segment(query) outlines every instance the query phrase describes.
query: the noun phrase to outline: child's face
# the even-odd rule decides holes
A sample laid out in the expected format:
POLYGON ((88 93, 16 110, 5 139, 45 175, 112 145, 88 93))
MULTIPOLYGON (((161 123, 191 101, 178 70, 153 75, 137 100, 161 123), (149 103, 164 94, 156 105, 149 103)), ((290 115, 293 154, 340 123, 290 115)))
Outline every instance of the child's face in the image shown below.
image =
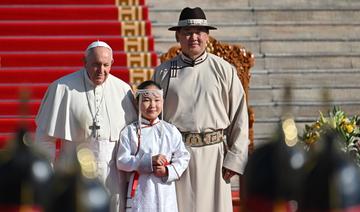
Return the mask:
MULTIPOLYGON (((159 115, 162 111, 163 107, 163 97, 160 95, 156 93, 151 93, 150 95, 146 95, 142 96, 140 104, 141 115, 148 120, 155 120, 159 115)), ((149 86, 145 88, 147 89, 150 90, 159 90, 156 86, 152 85, 149 86)))

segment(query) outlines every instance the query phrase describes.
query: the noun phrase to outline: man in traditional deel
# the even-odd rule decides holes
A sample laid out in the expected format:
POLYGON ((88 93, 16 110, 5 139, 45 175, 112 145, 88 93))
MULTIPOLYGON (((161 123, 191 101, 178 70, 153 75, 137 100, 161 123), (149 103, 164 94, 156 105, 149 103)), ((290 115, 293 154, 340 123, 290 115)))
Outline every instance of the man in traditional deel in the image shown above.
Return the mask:
POLYGON ((201 8, 187 8, 182 9, 177 26, 170 27, 169 31, 175 31, 176 40, 180 43, 181 51, 179 55, 174 58, 163 63, 156 68, 153 78, 164 90, 164 120, 176 126, 181 132, 186 146, 191 156, 188 168, 176 184, 179 212, 229 212, 233 210, 232 202, 230 178, 237 174, 242 174, 248 158, 248 117, 245 93, 234 66, 217 56, 206 52, 206 47, 209 36, 209 30, 215 30, 215 27, 208 25, 205 14, 201 8))

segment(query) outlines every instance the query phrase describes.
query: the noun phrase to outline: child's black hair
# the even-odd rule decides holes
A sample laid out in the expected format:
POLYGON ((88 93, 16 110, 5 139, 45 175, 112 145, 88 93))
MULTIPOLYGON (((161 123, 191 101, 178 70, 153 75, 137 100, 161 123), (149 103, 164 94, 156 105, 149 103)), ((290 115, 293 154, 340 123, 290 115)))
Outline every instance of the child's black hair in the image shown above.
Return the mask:
MULTIPOLYGON (((139 90, 142 89, 146 89, 147 87, 152 85, 157 87, 160 91, 162 89, 160 85, 154 81, 152 80, 148 80, 146 81, 145 81, 138 85, 137 89, 139 90)), ((137 96, 136 99, 137 103, 139 100, 139 96, 137 96)))
POLYGON ((160 85, 154 81, 150 80, 148 80, 143 82, 139 85, 138 85, 137 89, 139 90, 140 89, 144 89, 149 86, 152 85, 156 86, 160 91, 162 89, 160 85))

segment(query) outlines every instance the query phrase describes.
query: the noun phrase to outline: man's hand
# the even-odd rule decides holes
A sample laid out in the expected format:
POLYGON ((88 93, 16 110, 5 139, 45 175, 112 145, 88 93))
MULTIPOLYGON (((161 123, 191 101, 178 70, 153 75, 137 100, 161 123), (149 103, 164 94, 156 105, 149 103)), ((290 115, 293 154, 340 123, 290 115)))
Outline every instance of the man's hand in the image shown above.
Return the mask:
POLYGON ((223 179, 226 181, 230 181, 230 180, 233 176, 237 174, 237 173, 231 170, 224 167, 223 167, 222 171, 223 175, 223 179))

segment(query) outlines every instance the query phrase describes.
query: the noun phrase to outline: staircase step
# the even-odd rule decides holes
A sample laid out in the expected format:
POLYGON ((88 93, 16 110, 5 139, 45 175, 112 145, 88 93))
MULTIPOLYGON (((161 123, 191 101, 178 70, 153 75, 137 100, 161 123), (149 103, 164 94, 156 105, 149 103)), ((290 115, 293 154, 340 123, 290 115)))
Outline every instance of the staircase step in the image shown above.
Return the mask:
POLYGON ((130 3, 133 5, 143 5, 145 4, 145 0, 75 0, 77 1, 71 0, 56 0, 58 1, 50 0, 25 0, 27 1, 21 0, 2 0, 1 2, 0 0, 0 5, 113 5, 117 2, 121 5, 126 5, 130 3))
POLYGON ((291 0, 279 0, 269 3, 269 1, 265 0, 252 0, 250 1, 249 2, 249 6, 254 7, 264 7, 269 6, 270 3, 272 5, 270 6, 282 7, 289 8, 287 7, 296 8, 310 8, 308 7, 317 8, 321 8, 325 7, 332 8, 341 8, 358 7, 360 6, 360 2, 356 0, 348 0, 344 1, 334 0, 329 0, 325 1, 321 0, 299 0, 295 1, 291 0))
POLYGON ((0 112, 0 116, 14 116, 23 115, 27 116, 30 115, 35 116, 37 113, 41 102, 39 101, 31 101, 24 103, 21 101, 0 101, 0 106, 1 110, 0 112))
POLYGON ((0 133, 0 150, 6 147, 7 143, 14 138, 15 135, 12 133, 0 133))
POLYGON ((321 98, 318 102, 302 102, 298 101, 286 102, 271 102, 260 104, 250 104, 255 111, 255 120, 257 116, 262 119, 274 119, 278 118, 282 116, 287 112, 291 112, 295 118, 299 117, 306 118, 310 120, 315 119, 319 116, 319 110, 325 113, 334 106, 340 106, 344 110, 350 115, 354 115, 358 113, 360 106, 360 101, 333 101, 321 102, 321 98))
POLYGON ((21 85, 17 84, 11 85, 4 85, 0 84, 0 99, 5 100, 18 100, 23 98, 24 97, 34 100, 41 100, 43 97, 47 89, 48 85, 49 84, 33 84, 21 85))
POLYGON ((34 117, 32 118, 0 118, 0 134, 7 133, 15 133, 20 127, 24 127, 29 130, 27 131, 34 132, 36 128, 34 117))
POLYGON ((329 22, 338 24, 343 23, 353 23, 355 20, 360 21, 360 7, 351 7, 351 5, 346 5, 346 7, 327 7, 321 4, 319 7, 313 8, 308 5, 304 7, 288 7, 278 6, 272 4, 270 8, 268 4, 266 7, 260 7, 250 8, 253 12, 253 20, 259 23, 274 22, 279 21, 281 22, 285 20, 287 21, 299 23, 309 23, 313 22, 315 23, 320 22, 329 23, 329 22))
MULTIPOLYGON (((149 4, 149 7, 156 8, 170 7, 174 8, 181 9, 185 7, 192 7, 190 8, 197 7, 206 8, 211 6, 212 7, 245 7, 249 5, 248 1, 230 0, 223 1, 205 0, 188 0, 176 1, 172 1, 170 5, 168 1, 154 0, 146 0, 148 6, 149 4)), ((178 18, 179 14, 178 15, 177 13, 176 18, 178 18)))
POLYGON ((269 87, 265 86, 262 88, 255 88, 252 86, 249 90, 249 103, 252 104, 273 102, 286 101, 291 101, 293 100, 305 102, 315 102, 320 101, 326 98, 329 100, 344 101, 344 102, 352 100, 353 101, 358 101, 360 106, 360 96, 357 92, 360 90, 360 86, 356 87, 349 87, 345 84, 339 83, 340 85, 347 86, 342 88, 337 87, 311 88, 311 86, 304 88, 300 87, 290 89, 291 97, 285 95, 290 91, 285 88, 281 88, 269 87))
POLYGON ((151 36, 151 21, 138 21, 120 22, 116 20, 112 21, 99 21, 0 21, 0 36, 48 36, 50 35, 55 36, 66 35, 89 36, 102 36, 106 35, 127 36, 151 36))
MULTIPOLYGON (((350 7, 346 8, 295 8, 272 7, 270 6, 264 7, 213 7, 211 8, 207 7, 202 8, 206 14, 207 19, 211 24, 218 23, 241 23, 252 22, 259 23, 278 22, 283 22, 284 20, 299 23, 316 23, 320 22, 345 23, 352 23, 356 20, 360 21, 360 8, 354 8, 350 7)), ((150 8, 149 13, 150 19, 157 23, 168 24, 176 24, 180 13, 182 9, 171 7, 171 8, 163 6, 161 7, 156 7, 150 8)))
MULTIPOLYGON (((357 39, 360 32, 360 25, 356 22, 344 24, 324 23, 308 23, 286 22, 274 22, 264 23, 246 22, 230 24, 228 23, 218 23, 214 25, 219 29, 210 31, 210 35, 214 36, 215 38, 220 37, 227 37, 227 39, 231 39, 244 37, 248 37, 266 39, 315 39, 357 39)), ((153 23, 153 34, 155 38, 170 39, 174 39, 174 32, 166 30, 172 25, 159 23, 153 23)))
MULTIPOLYGON (((248 1, 230 0, 225 1, 203 0, 185 0, 181 1, 175 1, 171 3, 172 8, 182 9, 182 8, 187 6, 192 7, 198 6, 202 8, 218 8, 241 7, 247 7, 256 8, 260 7, 265 8, 267 7, 270 8, 274 7, 279 8, 311 8, 315 9, 320 8, 352 8, 360 6, 360 2, 356 0, 345 0, 347 1, 329 0, 325 1, 321 0, 296 0, 298 1, 290 0, 281 0, 273 1, 269 2, 268 0, 252 0, 248 1)), ((147 4, 152 7, 156 8, 160 8, 169 7, 166 3, 168 1, 156 0, 146 0, 147 4)))
MULTIPOLYGON (((1 68, 0 71, 1 76, 0 79, 0 83, 11 84, 4 86, 12 86, 8 89, 14 88, 20 84, 21 82, 20 86, 24 86, 23 83, 26 86, 31 86, 36 83, 46 83, 46 85, 55 80, 61 77, 76 71, 83 67, 66 67, 62 68, 56 67, 46 67, 30 68, 26 67, 20 68, 1 68)), ((125 71, 127 69, 122 69, 124 74, 127 75, 125 71)))
POLYGON ((115 5, 98 6, 100 5, 89 6, 73 5, 61 6, 63 5, 51 6, 46 6, 42 5, 34 6, 23 6, 25 5, 17 6, 12 5, 6 6, 0 6, 0 20, 23 20, 27 21, 34 20, 40 21, 45 20, 71 20, 69 21, 82 20, 86 21, 89 20, 108 20, 131 21, 135 21, 148 20, 148 8, 139 6, 125 7, 118 7, 114 4, 115 5))
POLYGON ((0 38, 0 51, 72 51, 85 50, 91 41, 100 40, 107 42, 114 50, 118 51, 137 52, 141 52, 154 51, 154 40, 152 36, 144 37, 145 36, 137 37, 131 37, 109 36, 4 36, 0 38))
MULTIPOLYGON (((255 144, 255 149, 260 148, 258 147, 267 143, 272 140, 274 136, 277 132, 279 125, 279 120, 271 122, 255 122, 254 125, 255 139, 254 146, 255 144)), ((303 131, 305 127, 305 124, 309 124, 312 122, 305 122, 307 123, 300 122, 296 122, 297 130, 298 130, 298 134, 301 134, 303 131)))
MULTIPOLYGON (((254 53, 259 53, 261 52, 260 47, 260 40, 256 38, 243 38, 245 39, 239 38, 220 37, 216 37, 216 41, 217 40, 222 43, 227 43, 227 44, 243 46, 248 50, 254 53)), ((171 38, 158 38, 154 39, 154 42, 156 42, 155 49, 156 52, 160 55, 167 52, 172 46, 176 46, 180 45, 176 42, 175 37, 171 38)))
POLYGON ((305 53, 281 54, 275 54, 255 55, 255 64, 254 69, 310 69, 323 69, 360 68, 360 54, 356 52, 342 53, 326 53, 328 52, 320 53, 305 53))
MULTIPOLYGON (((254 124, 254 130, 255 134, 254 137, 254 141, 255 149, 259 148, 260 146, 265 144, 269 142, 274 136, 274 135, 277 131, 278 127, 279 119, 275 120, 277 121, 264 121, 266 122, 260 121, 256 121, 254 124)), ((314 123, 316 121, 316 117, 311 121, 304 122, 302 121, 296 121, 298 135, 300 135, 304 132, 305 126, 306 124, 310 125, 314 123)))
MULTIPOLYGON (((343 39, 311 39, 305 40, 307 39, 289 40, 273 40, 270 39, 266 40, 259 40, 259 49, 261 49, 261 53, 301 53, 306 52, 311 54, 314 53, 321 53, 325 52, 330 53, 346 53, 353 52, 360 53, 360 40, 350 39, 349 40, 343 39)), ((256 53, 253 49, 253 53, 256 53)))
MULTIPOLYGON (((227 38, 232 39, 230 38, 243 37, 257 37, 256 30, 256 26, 255 28, 254 23, 237 23, 231 24, 222 23, 212 24, 219 29, 217 30, 212 30, 210 31, 210 35, 216 38, 220 36, 228 35, 227 36, 227 38)), ((169 26, 170 28, 174 24, 170 24, 153 22, 152 25, 153 36, 154 36, 156 40, 158 38, 171 40, 175 40, 175 33, 172 31, 168 31, 169 26)))
MULTIPOLYGON (((360 70, 359 68, 354 68, 350 67, 349 69, 342 68, 338 69, 330 69, 325 68, 321 69, 301 69, 299 64, 299 68, 289 69, 282 69, 280 68, 276 69, 262 70, 262 72, 255 70, 252 71, 251 82, 250 86, 255 88, 259 87, 278 88, 283 88, 287 86, 291 86, 293 88, 309 88, 307 89, 316 88, 359 88, 360 70)), ((298 58, 299 62, 301 62, 301 58, 298 58)), ((285 61, 286 57, 282 59, 285 61)))
MULTIPOLYGON (((216 37, 217 40, 223 43, 242 46, 248 50, 255 54, 278 53, 301 53, 305 52, 312 53, 319 53, 323 52, 332 53, 339 53, 360 52, 360 39, 319 39, 315 38, 303 39, 278 39, 266 38, 268 39, 254 38, 250 37, 250 38, 243 37, 239 38, 221 37, 216 37)), ((173 38, 156 38, 155 41, 156 43, 155 50, 158 54, 162 54, 168 51, 169 48, 178 44, 173 36, 173 38)))
MULTIPOLYGON (((50 52, 42 52, 0 52, 0 67, 4 68, 9 67, 45 67, 54 66, 58 67, 81 66, 83 65, 84 52, 75 51, 63 52, 58 52, 54 51, 50 52)), ((156 53, 152 52, 148 53, 129 53, 114 51, 114 66, 141 67, 152 67, 157 65, 157 57, 156 53)))
MULTIPOLYGON (((253 12, 252 8, 237 8, 239 7, 232 8, 228 7, 224 8, 223 7, 217 8, 209 8, 205 7, 207 8, 202 8, 206 14, 207 19, 209 24, 213 24, 217 22, 224 23, 236 23, 240 21, 240 20, 246 22, 253 21, 253 12)), ((149 15, 150 19, 157 23, 167 24, 172 25, 176 25, 182 8, 176 8, 171 6, 171 8, 165 7, 164 6, 160 7, 153 7, 149 9, 149 15)))
MULTIPOLYGON (((0 68, 0 84, 6 85, 17 86, 21 86, 21 84, 35 85, 39 83, 43 83, 47 84, 65 75, 76 71, 82 68, 81 66, 77 67, 47 67, 31 68, 27 67, 17 68, 0 68)), ((141 68, 137 69, 132 69, 125 67, 113 66, 110 73, 126 82, 129 82, 129 79, 132 72, 140 70, 144 70, 144 72, 151 71, 152 69, 141 68)))

